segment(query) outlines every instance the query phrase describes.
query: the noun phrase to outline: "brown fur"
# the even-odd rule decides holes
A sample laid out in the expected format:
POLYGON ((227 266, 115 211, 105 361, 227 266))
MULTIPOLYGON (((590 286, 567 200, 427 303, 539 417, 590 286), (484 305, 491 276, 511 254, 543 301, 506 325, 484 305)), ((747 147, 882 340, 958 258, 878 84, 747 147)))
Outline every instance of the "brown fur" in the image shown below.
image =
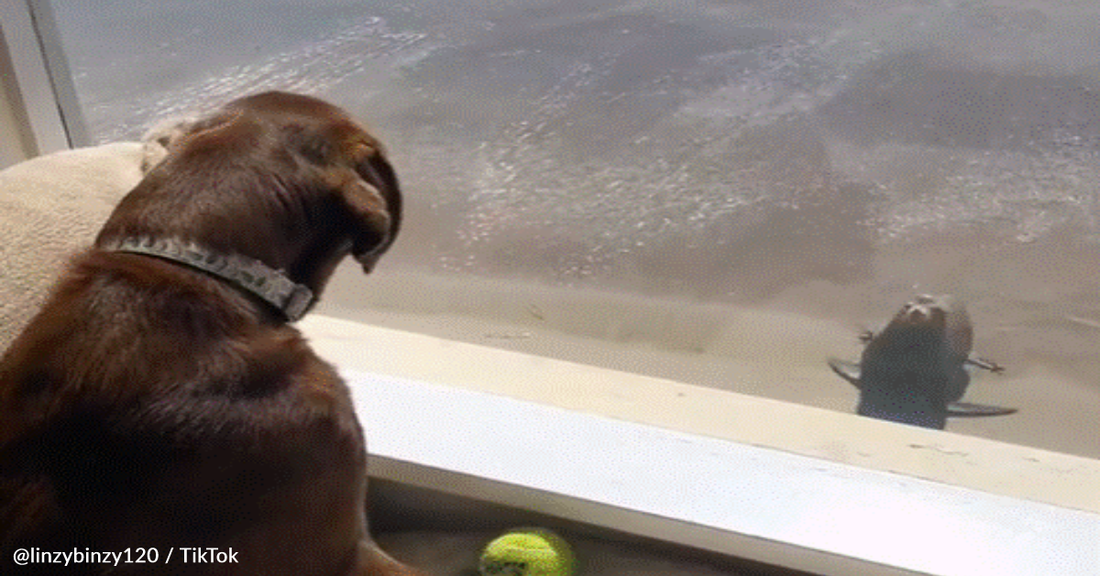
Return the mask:
POLYGON ((392 242, 399 228, 401 209, 398 183, 379 142, 337 108, 316 99, 282 93, 267 93, 236 100, 208 119, 193 124, 171 143, 168 157, 120 202, 91 249, 77 256, 43 308, 0 361, 0 566, 11 566, 13 549, 113 551, 157 547, 162 563, 170 547, 214 547, 237 552, 238 564, 184 564, 178 548, 170 565, 68 566, 30 565, 17 573, 120 574, 152 571, 165 574, 410 575, 418 573, 383 555, 366 532, 366 448, 345 384, 273 307, 216 277, 158 258, 99 249, 109 241, 130 236, 173 237, 259 260, 319 294, 338 263, 350 253, 369 271, 392 242))

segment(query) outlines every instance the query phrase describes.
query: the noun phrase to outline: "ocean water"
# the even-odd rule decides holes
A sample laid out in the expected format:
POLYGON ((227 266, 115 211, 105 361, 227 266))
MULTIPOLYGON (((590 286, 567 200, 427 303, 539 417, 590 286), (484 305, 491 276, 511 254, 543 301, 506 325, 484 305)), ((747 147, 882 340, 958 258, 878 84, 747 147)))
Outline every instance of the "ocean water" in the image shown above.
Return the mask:
POLYGON ((411 0, 400 2, 233 0, 211 3, 176 0, 53 0, 87 123, 98 142, 138 137, 156 119, 208 110, 235 96, 264 89, 288 89, 325 96, 364 118, 388 142, 408 200, 407 226, 390 262, 442 274, 501 277, 568 287, 613 290, 700 302, 775 307, 858 323, 888 315, 915 292, 949 292, 970 304, 980 352, 1018 371, 1041 365, 1095 392, 1100 385, 1100 5, 1073 1, 801 0, 667 2, 651 0, 411 0))

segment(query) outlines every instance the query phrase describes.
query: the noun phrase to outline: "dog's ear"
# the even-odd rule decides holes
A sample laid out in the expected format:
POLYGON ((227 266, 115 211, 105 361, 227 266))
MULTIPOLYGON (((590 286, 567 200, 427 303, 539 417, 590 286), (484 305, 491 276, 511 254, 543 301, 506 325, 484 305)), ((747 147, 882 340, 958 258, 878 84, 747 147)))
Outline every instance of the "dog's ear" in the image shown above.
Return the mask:
POLYGON ((147 174, 168 157, 169 153, 180 145, 185 139, 189 139, 201 134, 206 131, 224 126, 239 117, 239 112, 226 110, 217 114, 201 119, 193 117, 182 117, 163 120, 153 125, 142 137, 143 150, 142 173, 147 174))
POLYGON ((351 216, 353 229, 351 233, 351 255, 362 265, 365 272, 370 272, 395 239, 400 227, 402 212, 400 189, 395 172, 378 144, 361 142, 354 144, 350 154, 351 166, 339 165, 327 170, 328 185, 340 195, 340 200, 351 216))
POLYGON ((190 118, 176 118, 162 121, 157 123, 144 134, 141 139, 143 147, 143 156, 141 168, 143 174, 147 173, 167 157, 169 150, 195 125, 195 120, 190 118))

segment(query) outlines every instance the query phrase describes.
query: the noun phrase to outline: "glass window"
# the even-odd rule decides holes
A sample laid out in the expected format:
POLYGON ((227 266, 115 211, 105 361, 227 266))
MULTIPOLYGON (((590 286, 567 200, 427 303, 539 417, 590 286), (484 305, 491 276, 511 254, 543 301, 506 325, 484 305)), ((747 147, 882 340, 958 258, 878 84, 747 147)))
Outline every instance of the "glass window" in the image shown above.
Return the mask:
POLYGON ((948 430, 1100 458, 1094 431, 1100 408, 1100 160, 1100 6, 1078 2, 875 0, 788 0, 721 2, 488 0, 316 1, 52 0, 83 111, 95 142, 133 139, 159 118, 206 110, 236 96, 265 89, 295 90, 327 97, 375 126, 392 151, 407 197, 407 224, 393 253, 369 280, 350 265, 334 280, 323 313, 844 411, 855 408, 856 390, 830 372, 827 358, 858 359, 861 329, 874 329, 918 293, 948 293, 969 304, 976 354, 1005 366, 1005 373, 975 376, 964 401, 1019 408, 1011 417, 952 419, 948 430))

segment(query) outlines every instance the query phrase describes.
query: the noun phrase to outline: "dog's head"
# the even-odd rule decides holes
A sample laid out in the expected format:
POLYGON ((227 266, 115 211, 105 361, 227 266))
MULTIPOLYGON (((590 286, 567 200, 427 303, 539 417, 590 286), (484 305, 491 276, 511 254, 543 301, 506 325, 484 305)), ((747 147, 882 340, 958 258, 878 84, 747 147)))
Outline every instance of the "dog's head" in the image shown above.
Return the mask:
POLYGON ((369 272, 394 241, 401 223, 401 198, 397 176, 387 160, 382 144, 343 110, 312 97, 279 92, 269 92, 234 100, 209 117, 179 126, 163 143, 168 154, 150 170, 145 179, 121 202, 97 238, 97 245, 127 237, 171 237, 200 244, 215 250, 255 258, 318 293, 342 258, 350 253, 369 272))

